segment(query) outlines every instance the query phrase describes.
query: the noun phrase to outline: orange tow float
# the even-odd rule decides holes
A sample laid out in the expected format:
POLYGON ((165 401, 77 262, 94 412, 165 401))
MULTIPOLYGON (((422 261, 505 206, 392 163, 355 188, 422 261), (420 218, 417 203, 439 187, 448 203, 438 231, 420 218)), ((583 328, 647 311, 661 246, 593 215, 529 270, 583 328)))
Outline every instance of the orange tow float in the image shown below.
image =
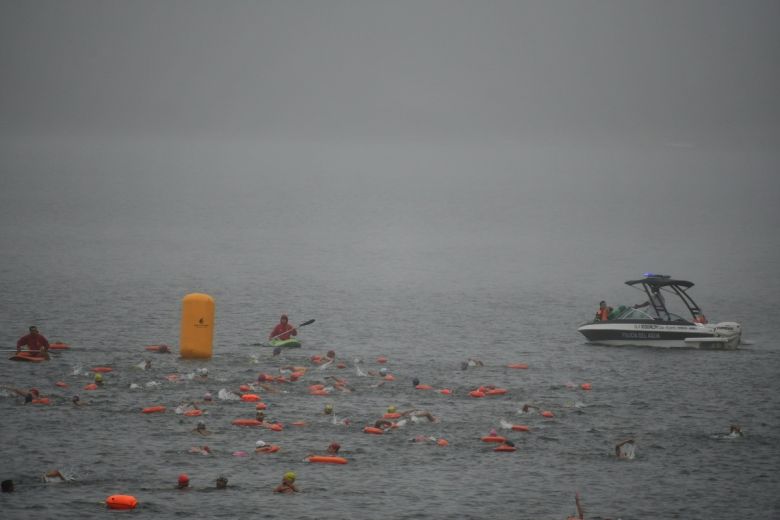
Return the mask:
POLYGON ((125 510, 136 509, 138 502, 136 498, 132 496, 128 495, 111 495, 106 500, 106 504, 109 509, 120 510, 125 510))
POLYGON ((347 464, 347 459, 341 457, 333 456, 310 456, 305 459, 311 463, 341 464, 347 464))

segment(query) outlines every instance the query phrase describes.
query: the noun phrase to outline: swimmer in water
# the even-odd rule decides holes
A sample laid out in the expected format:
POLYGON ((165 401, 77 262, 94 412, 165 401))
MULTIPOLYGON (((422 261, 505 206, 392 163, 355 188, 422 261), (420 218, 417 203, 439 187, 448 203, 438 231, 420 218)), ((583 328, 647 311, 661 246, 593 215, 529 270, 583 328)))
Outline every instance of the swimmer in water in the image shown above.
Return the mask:
POLYGON ((473 358, 468 358, 467 360, 461 363, 461 370, 465 370, 470 367, 480 367, 484 366, 484 363, 480 360, 473 358))
POLYGON ((15 491, 14 482, 13 480, 9 479, 2 481, 1 488, 3 493, 10 493, 15 491))
POLYGON ((209 435, 213 432, 208 431, 204 422, 200 421, 197 424, 196 428, 192 430, 193 432, 198 433, 198 434, 204 436, 209 435))
POLYGON ((575 494, 575 503, 577 511, 577 516, 571 516, 567 517, 567 520, 584 520, 584 511, 581 505, 580 500, 580 496, 577 491, 575 494))
POLYGON ((728 435, 730 437, 742 437, 743 433, 740 426, 733 423, 730 427, 730 431, 728 435))
POLYGON ((225 476, 221 476, 216 479, 216 489, 223 489, 227 488, 228 480, 225 476))
POLYGON ((412 381, 412 385, 415 387, 419 385, 420 383, 419 379, 415 377, 412 381))
POLYGON ((274 492, 279 493, 290 493, 299 492, 299 490, 294 483, 296 479, 296 474, 290 470, 289 472, 285 473, 281 484, 278 485, 274 490, 274 492))
POLYGON ((628 439, 619 443, 615 447, 615 451, 616 457, 622 459, 631 460, 635 458, 635 441, 632 439, 628 439))
POLYGON ((60 470, 55 469, 48 472, 43 475, 42 480, 46 483, 63 482, 67 481, 66 477, 62 474, 60 470))
POLYGON ((81 401, 79 396, 78 395, 74 395, 72 398, 72 403, 73 405, 78 407, 87 405, 88 404, 81 401))
POLYGON ((538 410, 538 407, 531 405, 527 404, 524 404, 521 410, 521 413, 529 413, 533 411, 538 410))
POLYGON ((102 386, 104 382, 104 379, 102 374, 100 373, 96 373, 94 377, 94 383, 99 386, 102 386))
POLYGON ((177 483, 177 488, 180 489, 189 489, 189 482, 190 480, 187 474, 183 473, 179 475, 177 483))
POLYGON ((10 390, 15 394, 19 396, 24 397, 24 404, 31 403, 34 399, 38 399, 41 397, 38 388, 31 388, 26 391, 6 386, 6 388, 10 390))
POLYGON ((413 409, 403 412, 401 412, 401 416, 407 417, 411 418, 413 422, 417 422, 422 419, 426 419, 430 422, 438 422, 438 419, 429 412, 424 410, 413 409))
POLYGON ((332 404, 327 404, 324 406, 323 413, 325 415, 332 415, 334 409, 332 404))
POLYGON ((198 454, 207 456, 212 454, 211 450, 210 450, 209 446, 205 445, 201 447, 192 447, 189 449, 189 453, 198 454))
POLYGON ((386 430, 392 427, 393 425, 394 424, 390 421, 385 419, 379 419, 374 423, 374 427, 386 430))

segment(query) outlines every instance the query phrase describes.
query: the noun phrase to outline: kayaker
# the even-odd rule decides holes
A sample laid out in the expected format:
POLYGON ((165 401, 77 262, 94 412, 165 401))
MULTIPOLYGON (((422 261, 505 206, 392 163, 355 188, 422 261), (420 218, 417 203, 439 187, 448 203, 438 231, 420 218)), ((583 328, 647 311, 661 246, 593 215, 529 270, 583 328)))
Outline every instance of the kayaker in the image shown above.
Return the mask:
POLYGON ((288 340, 292 336, 297 336, 297 330, 293 326, 288 323, 288 317, 286 314, 282 314, 280 318, 280 322, 276 325, 269 335, 268 339, 270 340, 275 338, 282 340, 288 340))
POLYGON ((327 454, 330 455, 334 455, 338 454, 339 450, 340 450, 341 446, 338 442, 333 442, 328 446, 327 450, 327 454))
POLYGON ((29 326, 29 333, 18 340, 16 346, 17 353, 21 352, 22 346, 27 346, 29 352, 39 355, 43 350, 43 356, 48 358, 49 342, 42 334, 40 334, 36 326, 29 326))

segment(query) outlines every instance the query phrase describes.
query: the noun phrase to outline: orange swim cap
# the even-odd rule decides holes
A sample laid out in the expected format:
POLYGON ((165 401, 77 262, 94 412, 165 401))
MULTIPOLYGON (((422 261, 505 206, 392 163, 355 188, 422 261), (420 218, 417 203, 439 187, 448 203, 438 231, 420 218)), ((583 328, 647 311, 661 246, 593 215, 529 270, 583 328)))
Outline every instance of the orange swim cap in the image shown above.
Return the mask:
POLYGON ((179 475, 178 480, 179 484, 189 483, 189 478, 187 474, 183 473, 179 475))

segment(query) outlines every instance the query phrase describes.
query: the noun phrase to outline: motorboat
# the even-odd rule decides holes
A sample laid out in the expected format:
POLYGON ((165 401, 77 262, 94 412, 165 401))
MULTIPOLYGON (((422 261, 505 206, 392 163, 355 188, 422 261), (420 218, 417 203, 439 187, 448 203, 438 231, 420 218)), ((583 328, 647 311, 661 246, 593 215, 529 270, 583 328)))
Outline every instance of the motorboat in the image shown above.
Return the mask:
POLYGON ((620 306, 612 311, 607 320, 594 319, 579 326, 578 331, 586 337, 589 343, 614 346, 644 346, 676 348, 736 349, 741 341, 741 325, 735 322, 708 323, 701 309, 688 293, 689 289, 694 286, 692 282, 657 274, 645 273, 644 278, 626 281, 625 283, 644 292, 647 298, 645 303, 628 307, 620 306), (690 320, 670 311, 663 294, 672 295, 671 301, 681 302, 690 315, 690 320))

